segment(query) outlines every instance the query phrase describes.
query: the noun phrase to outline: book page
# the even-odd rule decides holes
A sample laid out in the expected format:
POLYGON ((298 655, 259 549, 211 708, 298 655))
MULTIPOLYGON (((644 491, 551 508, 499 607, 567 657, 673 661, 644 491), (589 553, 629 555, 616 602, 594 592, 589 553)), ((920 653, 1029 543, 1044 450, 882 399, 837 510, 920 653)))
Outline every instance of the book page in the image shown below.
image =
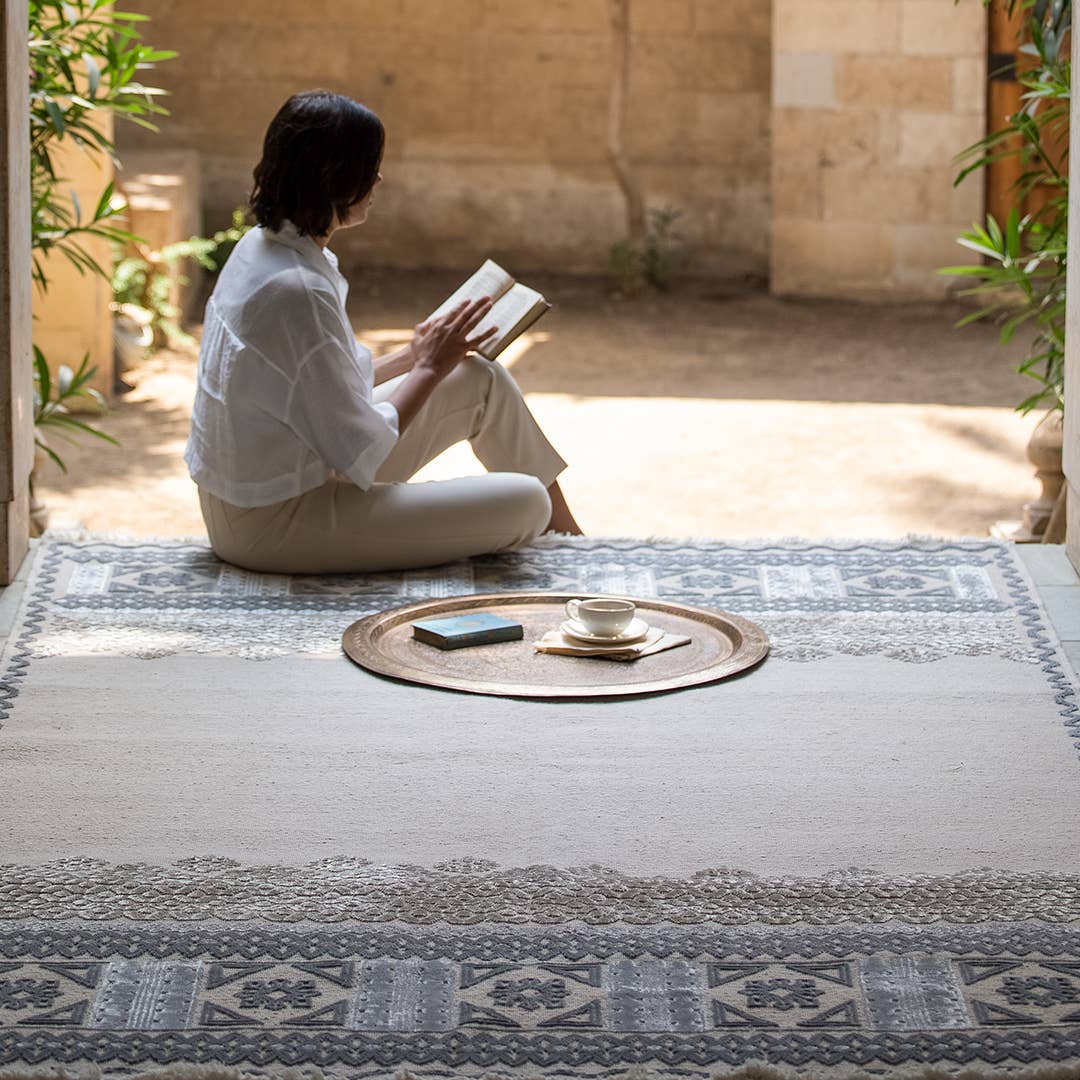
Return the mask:
POLYGON ((474 336, 479 336, 493 326, 497 332, 479 346, 477 351, 492 360, 513 340, 539 317, 549 306, 540 292, 516 282, 493 306, 487 316, 474 331, 474 336))
POLYGON ((514 285, 514 278, 495 262, 489 259, 428 317, 429 319, 445 315, 463 301, 479 299, 488 295, 495 301, 514 285))

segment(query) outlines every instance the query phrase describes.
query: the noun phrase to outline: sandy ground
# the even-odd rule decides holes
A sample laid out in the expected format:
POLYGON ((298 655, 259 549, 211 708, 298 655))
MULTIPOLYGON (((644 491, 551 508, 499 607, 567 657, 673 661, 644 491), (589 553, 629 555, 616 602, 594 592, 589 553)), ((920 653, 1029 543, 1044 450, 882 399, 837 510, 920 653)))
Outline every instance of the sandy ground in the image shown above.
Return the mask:
MULTIPOLYGON (((1023 449, 1038 417, 1020 417, 1011 407, 1035 386, 1011 370, 1018 352, 1003 350, 992 327, 952 328, 964 308, 937 304, 882 306, 782 300, 723 284, 688 283, 672 294, 627 301, 611 294, 603 282, 562 277, 529 277, 556 305, 535 331, 504 355, 547 433, 569 464, 562 486, 584 529, 591 534, 650 536, 897 536, 912 532, 949 536, 984 535, 996 519, 1018 517, 1020 505, 1039 491, 1023 449)), ((185 535, 204 532, 194 491, 182 460, 194 387, 195 355, 162 351, 128 376, 137 389, 119 399, 101 425, 123 443, 119 450, 94 440, 60 448, 70 470, 65 477, 51 464, 37 485, 56 525, 75 523, 137 535, 185 535)), ((358 336, 380 353, 408 339, 411 327, 456 287, 462 275, 445 272, 368 272, 354 278, 350 307, 358 336)), ((466 445, 451 450, 419 474, 424 479, 481 471, 466 445)))

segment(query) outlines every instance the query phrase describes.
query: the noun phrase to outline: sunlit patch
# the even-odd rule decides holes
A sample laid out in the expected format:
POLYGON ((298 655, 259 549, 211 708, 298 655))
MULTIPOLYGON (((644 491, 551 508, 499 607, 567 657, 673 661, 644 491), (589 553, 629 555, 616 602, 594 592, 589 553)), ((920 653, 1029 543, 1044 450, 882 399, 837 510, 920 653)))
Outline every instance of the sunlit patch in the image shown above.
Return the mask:
POLYGON ((166 186, 173 187, 180 186, 183 181, 183 177, 177 174, 171 173, 139 173, 136 185, 140 187, 149 186, 166 186))
POLYGON ((513 342, 499 355, 498 360, 505 367, 509 369, 519 360, 523 357, 534 344, 544 343, 550 340, 550 335, 545 332, 525 333, 513 342))
POLYGON ((389 344, 402 344, 411 340, 414 332, 413 328, 402 329, 393 328, 378 330, 365 330, 357 339, 366 343, 389 344))

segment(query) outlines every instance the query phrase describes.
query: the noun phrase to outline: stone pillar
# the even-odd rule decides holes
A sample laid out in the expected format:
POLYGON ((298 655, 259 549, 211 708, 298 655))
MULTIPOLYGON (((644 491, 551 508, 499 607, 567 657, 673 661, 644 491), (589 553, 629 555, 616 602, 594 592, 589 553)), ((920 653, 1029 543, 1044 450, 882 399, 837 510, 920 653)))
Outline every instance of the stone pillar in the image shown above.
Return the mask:
POLYGON ((773 292, 784 294, 900 299, 943 296, 957 281, 935 273, 940 266, 967 261, 955 237, 983 216, 983 180, 980 172, 955 189, 953 156, 986 132, 986 11, 979 0, 775 0, 773 10, 772 240, 771 273, 773 292))
MULTIPOLYGON (((1066 477, 1066 549, 1073 566, 1080 572, 1080 284, 1080 223, 1080 154, 1071 154, 1069 168, 1070 192, 1068 250, 1065 405, 1063 455, 1063 466, 1066 477)), ((1070 126, 1073 132, 1080 132, 1080 105, 1074 97, 1071 106, 1070 126)), ((1073 33, 1072 60, 1074 69, 1080 58, 1080 34, 1073 33)))
MULTIPOLYGON (((140 248, 156 253, 174 243, 203 235, 200 166, 199 155, 190 149, 124 150, 117 182, 127 203, 126 228, 141 239, 140 248)), ((192 262, 165 267, 172 280, 169 302, 181 311, 181 321, 190 318, 201 322, 202 312, 195 309, 195 302, 201 294, 201 274, 197 265, 192 262)))
POLYGON ((29 546, 29 478, 33 455, 31 346, 30 206, 29 163, 27 12, 26 0, 5 0, 0 28, 0 191, 0 586, 11 582, 29 546))

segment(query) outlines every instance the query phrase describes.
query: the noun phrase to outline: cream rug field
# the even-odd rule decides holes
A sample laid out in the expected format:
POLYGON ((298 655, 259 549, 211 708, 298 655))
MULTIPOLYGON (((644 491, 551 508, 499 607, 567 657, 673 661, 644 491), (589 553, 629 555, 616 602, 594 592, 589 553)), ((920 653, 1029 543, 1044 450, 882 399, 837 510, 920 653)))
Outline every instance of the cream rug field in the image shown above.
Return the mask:
POLYGON ((218 563, 203 544, 67 536, 40 543, 16 629, 0 662, 0 1072, 61 1065, 113 1074, 203 1064, 272 1073, 303 1065, 333 1076, 531 1076, 724 1076, 749 1064, 838 1075, 971 1066, 977 1073, 1080 1062, 1080 728, 1074 682, 1014 551, 994 542, 732 544, 555 539, 523 552, 409 574, 292 578, 248 574, 218 563), (745 678, 638 700, 543 703, 461 695, 382 680, 351 665, 339 651, 342 629, 364 613, 431 596, 513 589, 657 596, 735 612, 763 624, 773 643, 771 658, 745 678))

